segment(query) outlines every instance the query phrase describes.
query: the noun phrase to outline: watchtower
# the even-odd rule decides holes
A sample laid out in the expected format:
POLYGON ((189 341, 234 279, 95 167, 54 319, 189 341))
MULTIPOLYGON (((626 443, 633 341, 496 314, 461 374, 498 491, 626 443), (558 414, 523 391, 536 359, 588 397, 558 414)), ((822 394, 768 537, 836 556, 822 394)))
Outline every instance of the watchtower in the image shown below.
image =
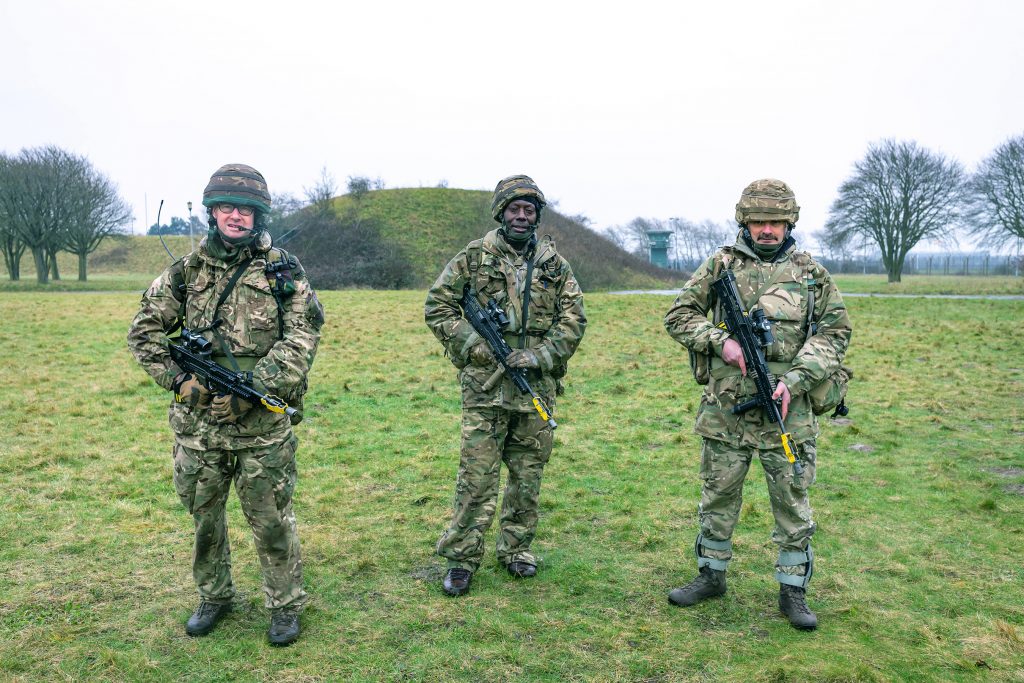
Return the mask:
POLYGON ((669 268, 668 251, 670 247, 672 232, 667 230, 654 230, 646 232, 649 240, 650 261, 653 265, 664 268, 669 268))

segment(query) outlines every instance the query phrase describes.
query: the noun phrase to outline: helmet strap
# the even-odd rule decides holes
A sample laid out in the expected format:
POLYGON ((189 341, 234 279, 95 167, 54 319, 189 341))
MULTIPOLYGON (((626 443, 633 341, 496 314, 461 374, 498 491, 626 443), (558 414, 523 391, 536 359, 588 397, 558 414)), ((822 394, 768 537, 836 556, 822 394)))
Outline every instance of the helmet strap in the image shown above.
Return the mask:
POLYGON ((532 223, 530 232, 526 236, 521 239, 515 239, 510 236, 509 225, 503 220, 498 232, 506 242, 510 244, 516 251, 522 252, 527 244, 537 244, 536 232, 540 221, 532 223))

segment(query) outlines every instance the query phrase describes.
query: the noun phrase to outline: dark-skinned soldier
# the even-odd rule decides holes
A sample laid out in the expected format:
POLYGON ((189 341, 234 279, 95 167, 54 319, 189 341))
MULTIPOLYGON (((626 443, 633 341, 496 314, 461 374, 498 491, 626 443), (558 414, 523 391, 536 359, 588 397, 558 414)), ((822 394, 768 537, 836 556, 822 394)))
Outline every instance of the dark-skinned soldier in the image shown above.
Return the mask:
POLYGON ((538 241, 535 235, 545 204, 544 194, 528 176, 518 175, 500 180, 493 194, 492 217, 501 226, 467 245, 448 264, 429 291, 425 306, 425 321, 459 371, 463 407, 461 453, 451 522, 436 546, 438 554, 447 559, 448 570, 443 582, 443 590, 454 597, 466 593, 484 555, 484 536, 496 512, 501 464, 509 471, 502 504, 496 548, 498 559, 512 576, 526 578, 536 575, 538 560, 530 549, 537 527, 541 477, 552 450, 553 428, 540 416, 527 394, 521 393, 507 376, 502 376, 490 348, 465 319, 459 302, 468 284, 483 307, 492 299, 506 312, 510 322, 504 336, 512 351, 506 359, 512 367, 526 369, 528 382, 552 412, 567 362, 581 341, 586 325, 582 293, 567 261, 558 254, 550 237, 538 241), (530 301, 524 313, 523 301, 530 301))

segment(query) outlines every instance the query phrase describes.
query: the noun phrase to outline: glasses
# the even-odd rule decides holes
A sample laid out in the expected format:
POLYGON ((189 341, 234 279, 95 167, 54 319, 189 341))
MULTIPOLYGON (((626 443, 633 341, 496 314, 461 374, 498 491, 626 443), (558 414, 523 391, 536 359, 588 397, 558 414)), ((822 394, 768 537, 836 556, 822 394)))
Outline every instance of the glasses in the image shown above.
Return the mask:
POLYGON ((231 214, 236 209, 241 216, 252 216, 255 210, 254 207, 227 203, 218 203, 215 208, 225 214, 231 214))

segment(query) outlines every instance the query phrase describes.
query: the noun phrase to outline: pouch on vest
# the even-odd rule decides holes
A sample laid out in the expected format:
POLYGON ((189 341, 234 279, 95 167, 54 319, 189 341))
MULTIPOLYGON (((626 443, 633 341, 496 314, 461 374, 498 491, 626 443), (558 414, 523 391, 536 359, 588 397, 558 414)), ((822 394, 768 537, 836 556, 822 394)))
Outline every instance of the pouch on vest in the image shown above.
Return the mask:
POLYGON ((691 371, 695 380, 698 385, 708 385, 710 378, 710 357, 708 354, 695 352, 688 349, 690 365, 691 371))
POLYGON ((846 395, 849 381, 853 376, 852 368, 840 364, 840 368, 809 391, 808 395, 813 413, 819 415, 832 411, 842 402, 846 395))

